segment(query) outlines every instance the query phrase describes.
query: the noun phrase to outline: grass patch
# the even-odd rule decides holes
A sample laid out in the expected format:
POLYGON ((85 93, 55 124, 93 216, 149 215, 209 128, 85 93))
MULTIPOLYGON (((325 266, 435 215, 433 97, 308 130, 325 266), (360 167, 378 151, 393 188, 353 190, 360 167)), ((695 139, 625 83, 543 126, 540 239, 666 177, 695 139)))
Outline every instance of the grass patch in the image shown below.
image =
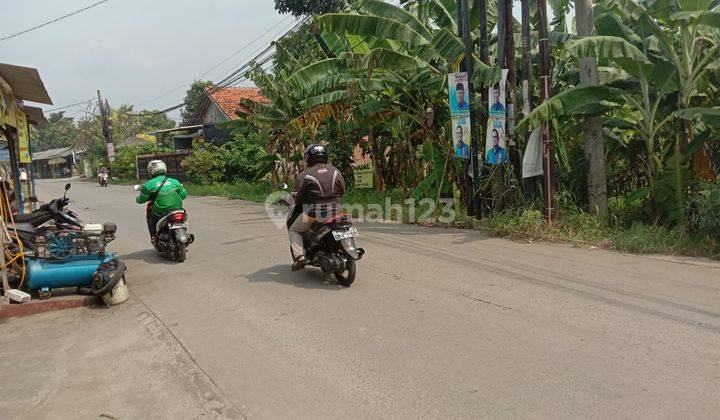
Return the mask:
POLYGON ((659 253, 718 258, 718 252, 712 242, 689 234, 682 226, 671 227, 652 225, 636 222, 628 226, 617 224, 604 224, 588 214, 576 210, 564 211, 553 224, 546 223, 541 212, 534 209, 527 209, 517 212, 508 211, 495 214, 479 228, 494 235, 519 239, 533 239, 560 242, 581 243, 633 253, 659 253))
POLYGON ((198 185, 190 184, 184 184, 187 190, 189 195, 200 196, 214 196, 225 197, 231 199, 239 199, 259 203, 263 203, 268 195, 274 191, 273 186, 269 183, 256 183, 238 182, 233 184, 198 185))

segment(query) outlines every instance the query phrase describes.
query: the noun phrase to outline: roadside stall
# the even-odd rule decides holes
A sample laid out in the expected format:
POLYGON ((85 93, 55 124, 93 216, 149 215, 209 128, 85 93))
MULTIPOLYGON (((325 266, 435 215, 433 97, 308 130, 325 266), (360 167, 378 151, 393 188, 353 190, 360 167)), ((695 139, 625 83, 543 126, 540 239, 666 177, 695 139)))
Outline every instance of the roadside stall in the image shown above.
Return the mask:
MULTIPOLYGON (((27 106, 24 101, 53 105, 36 69, 0 63, 0 147, 0 173, 0 272, 3 293, 10 302, 25 303, 34 295, 46 300, 56 292, 70 289, 77 294, 99 297, 108 305, 120 303, 127 299, 127 290, 125 286, 125 266, 114 253, 107 251, 107 244, 115 240, 117 227, 114 223, 85 223, 68 208, 69 202, 67 195, 72 185, 66 184, 64 195, 34 209, 37 199, 28 199, 33 190, 29 136, 29 124, 36 124, 44 119, 41 109, 27 106), (6 153, 7 161, 1 159, 6 153)), ((0 302, 0 319, 13 305, 0 302)))
POLYGON ((26 106, 24 101, 28 101, 51 105, 52 102, 37 70, 32 68, 0 63, 0 135, 6 144, 8 159, 6 170, 10 175, 10 179, 3 179, 15 193, 18 213, 24 213, 27 196, 32 193, 32 172, 30 168, 31 160, 29 140, 29 124, 36 124, 44 119, 42 112, 39 108, 26 106), (23 195, 22 180, 22 173, 27 175, 26 191, 23 195))

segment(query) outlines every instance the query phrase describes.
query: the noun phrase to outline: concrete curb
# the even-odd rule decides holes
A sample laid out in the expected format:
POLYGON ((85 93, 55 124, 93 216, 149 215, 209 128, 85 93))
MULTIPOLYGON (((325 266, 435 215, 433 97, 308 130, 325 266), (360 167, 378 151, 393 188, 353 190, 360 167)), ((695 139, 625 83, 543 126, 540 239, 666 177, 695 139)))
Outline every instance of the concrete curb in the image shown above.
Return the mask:
POLYGON ((33 300, 27 303, 19 304, 13 304, 4 302, 0 303, 0 320, 21 316, 31 315, 46 312, 89 306, 100 303, 99 297, 93 296, 63 296, 44 300, 33 300))

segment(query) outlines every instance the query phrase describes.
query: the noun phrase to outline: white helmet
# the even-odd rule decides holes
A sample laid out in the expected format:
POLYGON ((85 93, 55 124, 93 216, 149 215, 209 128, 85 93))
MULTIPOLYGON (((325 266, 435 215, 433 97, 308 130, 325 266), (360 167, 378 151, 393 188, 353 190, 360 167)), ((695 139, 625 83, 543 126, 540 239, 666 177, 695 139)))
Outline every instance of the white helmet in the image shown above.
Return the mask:
POLYGON ((166 165, 163 161, 159 160, 154 160, 149 162, 147 168, 148 173, 150 177, 154 177, 158 175, 167 174, 167 169, 166 165))

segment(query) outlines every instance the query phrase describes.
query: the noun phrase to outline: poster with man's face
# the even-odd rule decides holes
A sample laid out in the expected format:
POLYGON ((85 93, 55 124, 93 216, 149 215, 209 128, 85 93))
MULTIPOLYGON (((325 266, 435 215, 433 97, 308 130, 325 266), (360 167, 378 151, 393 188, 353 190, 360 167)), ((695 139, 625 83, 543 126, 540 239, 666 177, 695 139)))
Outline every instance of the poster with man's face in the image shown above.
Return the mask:
POLYGON ((489 165, 494 165, 508 162, 508 155, 506 141, 506 134, 505 130, 506 124, 506 97, 505 92, 508 70, 503 68, 500 82, 489 88, 490 99, 489 102, 489 114, 486 139, 485 152, 485 163, 489 165))
POLYGON ((471 132, 470 119, 469 117, 452 118, 453 136, 453 141, 455 153, 455 157, 464 159, 470 157, 471 132))
POLYGON ((506 86, 508 71, 507 69, 503 69, 501 73, 501 78, 500 82, 490 87, 489 88, 489 116, 492 118, 506 118, 506 86))
POLYGON ((490 118, 488 122, 486 144, 485 164, 494 165, 508 162, 508 155, 507 151, 505 129, 504 127, 505 123, 505 119, 496 119, 490 118))
POLYGON ((464 72, 460 73, 452 73, 448 75, 449 104, 450 104, 451 115, 455 117, 458 116, 469 116, 470 107, 468 102, 470 101, 468 83, 467 73, 464 72))

